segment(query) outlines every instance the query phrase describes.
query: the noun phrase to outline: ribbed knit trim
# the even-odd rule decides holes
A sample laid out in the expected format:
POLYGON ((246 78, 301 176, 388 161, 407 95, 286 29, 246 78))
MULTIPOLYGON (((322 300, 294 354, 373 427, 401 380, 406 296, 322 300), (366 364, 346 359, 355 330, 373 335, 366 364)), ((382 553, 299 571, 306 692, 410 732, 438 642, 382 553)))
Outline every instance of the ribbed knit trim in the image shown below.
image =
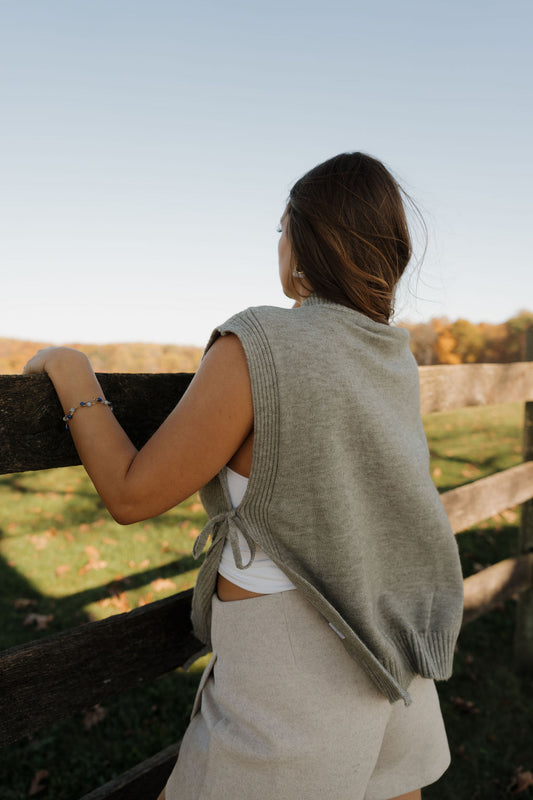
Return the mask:
POLYGON ((243 343, 251 379, 254 413, 254 443, 252 465, 247 488, 239 507, 243 516, 260 525, 264 535, 268 533, 271 544, 273 543, 268 524, 268 511, 277 472, 279 453, 279 395, 277 378, 273 357, 268 340, 253 311, 249 311, 233 318, 219 328, 221 333, 235 333, 243 343))
POLYGON ((395 640, 399 649, 411 663, 416 672, 422 676, 438 680, 446 680, 452 675, 454 652, 457 639, 457 633, 443 632, 435 632, 422 634, 406 631, 398 631, 395 640))

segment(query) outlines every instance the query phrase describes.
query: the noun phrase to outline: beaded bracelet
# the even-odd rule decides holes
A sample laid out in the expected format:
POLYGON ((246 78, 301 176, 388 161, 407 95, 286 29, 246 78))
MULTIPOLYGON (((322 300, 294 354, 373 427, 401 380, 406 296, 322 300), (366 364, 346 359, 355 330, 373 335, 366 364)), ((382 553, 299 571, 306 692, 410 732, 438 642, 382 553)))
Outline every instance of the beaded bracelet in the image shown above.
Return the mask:
POLYGON ((71 420, 76 411, 81 407, 90 407, 94 405, 100 405, 109 406, 112 411, 113 407, 111 402, 100 397, 97 397, 90 401, 81 401, 77 407, 71 407, 62 419, 65 423, 65 430, 69 430, 69 420, 71 420))

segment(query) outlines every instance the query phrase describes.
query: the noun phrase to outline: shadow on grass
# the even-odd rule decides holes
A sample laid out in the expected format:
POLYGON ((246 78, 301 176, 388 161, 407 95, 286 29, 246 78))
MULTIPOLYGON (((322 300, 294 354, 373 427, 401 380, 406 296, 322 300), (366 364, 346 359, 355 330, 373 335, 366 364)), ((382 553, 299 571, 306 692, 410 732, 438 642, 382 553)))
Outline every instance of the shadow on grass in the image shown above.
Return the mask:
POLYGON ((0 650, 31 641, 91 621, 91 617, 85 610, 87 605, 110 598, 115 598, 126 591, 143 587, 158 579, 169 579, 197 568, 204 558, 197 560, 190 556, 182 557, 164 565, 145 570, 117 579, 59 598, 43 594, 35 586, 11 564, 0 556, 0 612, 2 620, 2 631, 0 635, 0 650))

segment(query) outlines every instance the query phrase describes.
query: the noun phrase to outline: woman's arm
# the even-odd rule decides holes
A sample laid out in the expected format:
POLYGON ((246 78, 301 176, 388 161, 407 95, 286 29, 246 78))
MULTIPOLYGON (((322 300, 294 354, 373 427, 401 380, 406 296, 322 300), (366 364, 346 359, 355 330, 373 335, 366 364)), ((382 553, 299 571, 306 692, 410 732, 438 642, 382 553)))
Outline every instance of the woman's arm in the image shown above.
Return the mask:
MULTIPOLYGON (((251 387, 245 354, 240 342, 235 335, 227 335, 216 340, 204 358, 193 380, 175 409, 141 450, 137 450, 108 407, 104 406, 78 409, 69 423, 71 435, 81 460, 105 505, 117 522, 127 524, 156 516, 173 507, 202 487, 227 463, 249 435, 253 426, 253 411, 251 387)), ((25 374, 46 371, 53 382, 64 411, 104 394, 87 357, 78 351, 67 348, 51 348, 39 352, 24 368, 25 374)))

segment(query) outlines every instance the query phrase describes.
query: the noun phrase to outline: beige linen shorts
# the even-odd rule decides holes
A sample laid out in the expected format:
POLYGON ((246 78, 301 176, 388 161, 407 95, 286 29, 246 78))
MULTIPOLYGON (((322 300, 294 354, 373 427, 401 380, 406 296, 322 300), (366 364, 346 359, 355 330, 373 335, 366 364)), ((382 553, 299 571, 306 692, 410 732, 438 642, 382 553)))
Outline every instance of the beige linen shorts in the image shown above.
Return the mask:
POLYGON ((434 681, 417 676, 408 688, 413 702, 407 708, 401 700, 391 705, 367 675, 346 652, 338 636, 315 609, 296 589, 238 601, 221 602, 214 594, 212 629, 213 655, 202 676, 189 725, 182 742, 179 756, 166 788, 166 800, 324 800, 327 796, 339 800, 386 800, 437 781, 450 765, 450 752, 434 681))

